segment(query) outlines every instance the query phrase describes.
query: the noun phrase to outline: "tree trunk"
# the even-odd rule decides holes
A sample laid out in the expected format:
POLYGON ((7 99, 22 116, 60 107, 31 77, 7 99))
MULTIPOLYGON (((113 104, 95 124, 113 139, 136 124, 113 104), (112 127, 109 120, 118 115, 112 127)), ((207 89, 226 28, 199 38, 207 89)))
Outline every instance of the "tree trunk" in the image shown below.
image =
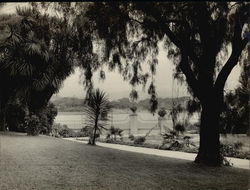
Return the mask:
POLYGON ((95 145, 96 136, 96 132, 98 125, 98 116, 95 121, 94 132, 92 141, 92 145, 95 145))
POLYGON ((213 97, 215 98, 211 98, 208 102, 202 104, 201 120, 200 127, 200 142, 199 151, 197 156, 195 160, 196 163, 202 163, 206 165, 213 166, 218 166, 222 164, 223 158, 220 152, 220 136, 219 119, 221 111, 221 107, 223 102, 219 97, 213 97))
POLYGON ((0 114, 0 131, 6 131, 6 118, 5 111, 2 111, 0 114))

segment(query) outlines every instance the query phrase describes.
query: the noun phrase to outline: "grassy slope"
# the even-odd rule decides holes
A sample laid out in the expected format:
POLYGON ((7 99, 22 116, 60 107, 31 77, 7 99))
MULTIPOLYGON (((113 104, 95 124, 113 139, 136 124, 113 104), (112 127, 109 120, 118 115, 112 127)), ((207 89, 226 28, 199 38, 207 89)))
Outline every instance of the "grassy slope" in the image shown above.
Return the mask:
POLYGON ((243 190, 247 189, 249 176, 249 171, 240 169, 220 167, 222 168, 211 168, 198 166, 188 161, 160 157, 134 153, 115 150, 99 147, 94 147, 74 142, 70 142, 60 139, 42 136, 38 137, 29 137, 18 134, 4 136, 0 134, 0 190, 11 189, 67 189, 71 190, 82 189, 86 190, 91 189, 103 189, 107 190, 112 189, 130 189, 134 190, 141 189, 152 189, 197 190, 215 189, 222 190, 235 190, 239 189, 243 190))

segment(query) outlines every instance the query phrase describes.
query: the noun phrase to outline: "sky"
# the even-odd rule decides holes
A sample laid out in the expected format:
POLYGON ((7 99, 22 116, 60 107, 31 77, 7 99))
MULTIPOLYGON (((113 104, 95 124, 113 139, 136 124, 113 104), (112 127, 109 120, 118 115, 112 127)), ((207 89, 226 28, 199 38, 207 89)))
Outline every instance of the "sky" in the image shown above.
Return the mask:
MULTIPOLYGON (((160 97, 172 97, 172 86, 174 89, 174 96, 180 96, 187 95, 186 87, 180 87, 175 79, 174 82, 172 77, 174 66, 167 58, 166 52, 160 51, 158 58, 159 62, 156 69, 155 83, 157 92, 160 97), (177 92, 179 89, 179 95, 177 92)), ((128 81, 124 81, 121 75, 117 72, 109 72, 105 68, 106 78, 104 81, 100 81, 97 73, 93 76, 94 86, 103 90, 109 94, 112 99, 116 99, 124 97, 129 97, 129 94, 132 88, 128 81)), ((75 97, 84 97, 84 91, 83 86, 81 82, 81 72, 79 68, 77 68, 74 74, 73 74, 66 79, 61 89, 58 94, 58 96, 64 96, 68 97, 73 95, 75 97)), ((143 99, 149 97, 147 93, 147 89, 149 85, 150 81, 149 79, 144 92, 142 86, 138 86, 137 89, 139 93, 139 98, 143 99)), ((147 65, 143 66, 147 68, 147 65)))
MULTIPOLYGON (((172 62, 167 58, 166 50, 160 45, 158 59, 159 64, 158 64, 155 78, 156 90, 159 97, 179 97, 188 95, 185 85, 180 86, 177 81, 173 79, 173 72, 174 66, 172 62)), ((129 94, 132 88, 128 83, 122 79, 121 75, 117 72, 106 72, 106 77, 105 81, 100 81, 96 73, 93 78, 94 86, 103 90, 108 93, 109 97, 112 99, 117 99, 125 97, 129 97, 129 94)), ((83 98, 85 94, 81 79, 81 72, 79 68, 76 68, 74 73, 67 78, 64 82, 59 92, 54 96, 65 97, 72 97, 83 98)), ((226 83, 225 90, 231 90, 237 87, 240 73, 241 69, 238 64, 232 71, 226 83)), ((4 7, 0 9, 0 14, 7 13, 15 13, 15 6, 26 6, 28 3, 7 3, 4 7)), ((144 92, 140 86, 138 89, 139 95, 139 99, 149 98, 149 96, 147 93, 147 85, 144 92)))
MULTIPOLYGON (((172 62, 167 59, 166 52, 160 50, 160 54, 158 57, 159 63, 157 67, 155 79, 156 86, 156 90, 159 97, 179 97, 188 95, 185 85, 180 85, 177 80, 173 79, 173 72, 174 66, 172 62)), ((130 90, 132 89, 128 82, 124 81, 121 76, 118 72, 106 72, 106 77, 105 81, 100 81, 95 73, 94 78, 94 86, 103 90, 108 93, 111 99, 118 99, 124 97, 129 97, 130 90)), ((74 73, 65 80, 59 92, 56 96, 65 97, 74 97, 83 98, 85 94, 83 86, 81 80, 81 72, 79 68, 77 68, 74 73)), ((238 64, 233 70, 228 78, 225 88, 225 90, 232 90, 237 87, 240 73, 241 69, 238 64)), ((139 95, 139 99, 148 98, 147 90, 148 84, 143 92, 142 86, 138 88, 139 95)))

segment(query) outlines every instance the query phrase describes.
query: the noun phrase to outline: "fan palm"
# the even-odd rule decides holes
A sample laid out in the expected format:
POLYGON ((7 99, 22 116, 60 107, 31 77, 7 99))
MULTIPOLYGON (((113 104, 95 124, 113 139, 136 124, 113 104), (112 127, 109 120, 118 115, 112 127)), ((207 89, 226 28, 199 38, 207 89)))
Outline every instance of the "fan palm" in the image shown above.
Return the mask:
POLYGON ((28 106, 33 111, 46 105, 53 94, 57 92, 63 80, 73 72, 73 63, 72 48, 67 44, 72 43, 69 26, 63 21, 59 19, 40 14, 39 12, 34 9, 17 9, 17 15, 1 16, 0 21, 0 28, 1 32, 0 39, 0 83, 1 88, 0 93, 0 112, 5 112, 4 110, 8 103, 17 98, 22 100, 24 106, 28 106))
POLYGON ((102 129, 106 129, 105 126, 106 125, 108 120, 109 120, 108 115, 108 114, 111 110, 111 105, 105 92, 101 91, 98 89, 97 89, 92 92, 89 95, 86 101, 86 104, 83 110, 83 112, 86 116, 86 124, 92 128, 91 136, 90 134, 90 139, 89 143, 93 145, 95 145, 96 135, 97 137, 97 131, 98 131, 100 135, 102 129))

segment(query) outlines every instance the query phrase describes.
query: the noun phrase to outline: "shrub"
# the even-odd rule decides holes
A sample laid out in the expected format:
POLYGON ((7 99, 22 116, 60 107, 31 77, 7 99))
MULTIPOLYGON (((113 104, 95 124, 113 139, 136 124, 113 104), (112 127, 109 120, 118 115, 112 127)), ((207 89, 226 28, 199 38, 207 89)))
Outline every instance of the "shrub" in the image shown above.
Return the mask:
POLYGON ((165 145, 169 143, 173 143, 176 136, 176 132, 174 131, 170 131, 170 133, 168 133, 162 134, 162 136, 163 140, 162 145, 159 146, 159 148, 161 148, 165 146, 165 145))
POLYGON ((135 138, 133 134, 130 134, 128 138, 132 141, 134 141, 135 138))
POLYGON ((220 150, 221 148, 221 153, 223 156, 234 157, 238 157, 240 155, 240 151, 239 151, 241 148, 243 144, 241 142, 238 142, 234 143, 229 143, 221 144, 220 150))
POLYGON ((174 126, 176 127, 174 127, 177 132, 183 133, 185 130, 185 129, 184 125, 183 125, 179 123, 174 126))
POLYGON ((35 136, 39 135, 40 129, 41 131, 40 121, 39 117, 34 114, 32 114, 25 117, 26 130, 28 136, 29 135, 35 136))
POLYGON ((122 134, 123 130, 118 128, 115 128, 114 126, 110 126, 112 127, 108 130, 108 134, 106 138, 106 139, 110 139, 112 141, 116 141, 117 140, 117 136, 121 138, 119 139, 122 139, 122 134))
POLYGON ((250 152, 239 152, 239 155, 238 153, 237 158, 246 159, 250 159, 250 152))
POLYGON ((111 134, 108 133, 105 140, 106 143, 110 143, 114 142, 113 139, 112 137, 111 139, 111 134))
POLYGON ((137 107, 136 106, 132 106, 131 108, 130 106, 130 110, 134 113, 136 113, 137 109, 137 107))
POLYGON ((67 127, 65 128, 59 129, 59 135, 65 138, 67 137, 71 137, 74 132, 70 129, 67 127))
POLYGON ((136 137, 134 140, 134 144, 140 145, 144 144, 144 143, 146 139, 147 138, 143 137, 139 136, 140 137, 136 137))
POLYGON ((184 147, 184 143, 182 143, 178 141, 173 141, 175 142, 171 143, 168 149, 169 150, 180 150, 184 147))
POLYGON ((37 115, 40 119, 41 125, 42 127, 40 133, 48 134, 52 131, 52 127, 54 122, 54 120, 57 114, 57 109, 53 103, 47 103, 49 104, 38 113, 37 114, 37 115))
POLYGON ((166 114, 166 110, 163 108, 162 108, 158 111, 158 115, 161 117, 164 117, 166 114))
POLYGON ((94 127, 86 126, 82 128, 80 132, 81 132, 83 137, 87 137, 90 136, 91 132, 92 134, 93 128, 94 127))
POLYGON ((185 149, 189 149, 190 148, 190 151, 194 151, 194 150, 188 146, 192 145, 194 144, 190 142, 190 138, 192 138, 188 136, 184 136, 183 139, 184 140, 177 140, 177 135, 175 131, 170 131, 170 133, 166 133, 162 135, 163 139, 162 145, 159 146, 160 149, 171 150, 180 150, 185 151, 185 149))
POLYGON ((177 132, 173 130, 169 132, 170 134, 168 135, 172 135, 173 139, 174 138, 177 136, 177 132))
POLYGON ((8 127, 10 131, 22 132, 26 132, 25 125, 25 110, 28 109, 24 106, 23 106, 18 102, 13 103, 9 105, 8 105, 5 111, 6 117, 6 121, 7 127, 8 127))
POLYGON ((66 137, 74 137, 74 131, 70 129, 69 129, 67 125, 62 125, 59 123, 57 123, 52 126, 51 135, 56 137, 60 137, 60 136, 65 138, 66 137))
MULTIPOLYGON (((52 128, 54 120, 57 114, 57 110, 54 104, 50 103, 45 107, 43 108, 38 111, 34 112, 27 112, 23 110, 24 113, 21 114, 26 115, 22 117, 24 118, 22 122, 21 119, 21 115, 20 118, 13 119, 13 122, 9 122, 9 126, 11 124, 15 124, 16 126, 16 128, 11 128, 11 130, 16 131, 20 130, 19 129, 19 127, 21 132, 23 127, 24 128, 28 135, 32 135, 35 136, 41 134, 49 134, 52 132, 52 128)), ((19 112, 18 110, 15 111, 19 112)))

